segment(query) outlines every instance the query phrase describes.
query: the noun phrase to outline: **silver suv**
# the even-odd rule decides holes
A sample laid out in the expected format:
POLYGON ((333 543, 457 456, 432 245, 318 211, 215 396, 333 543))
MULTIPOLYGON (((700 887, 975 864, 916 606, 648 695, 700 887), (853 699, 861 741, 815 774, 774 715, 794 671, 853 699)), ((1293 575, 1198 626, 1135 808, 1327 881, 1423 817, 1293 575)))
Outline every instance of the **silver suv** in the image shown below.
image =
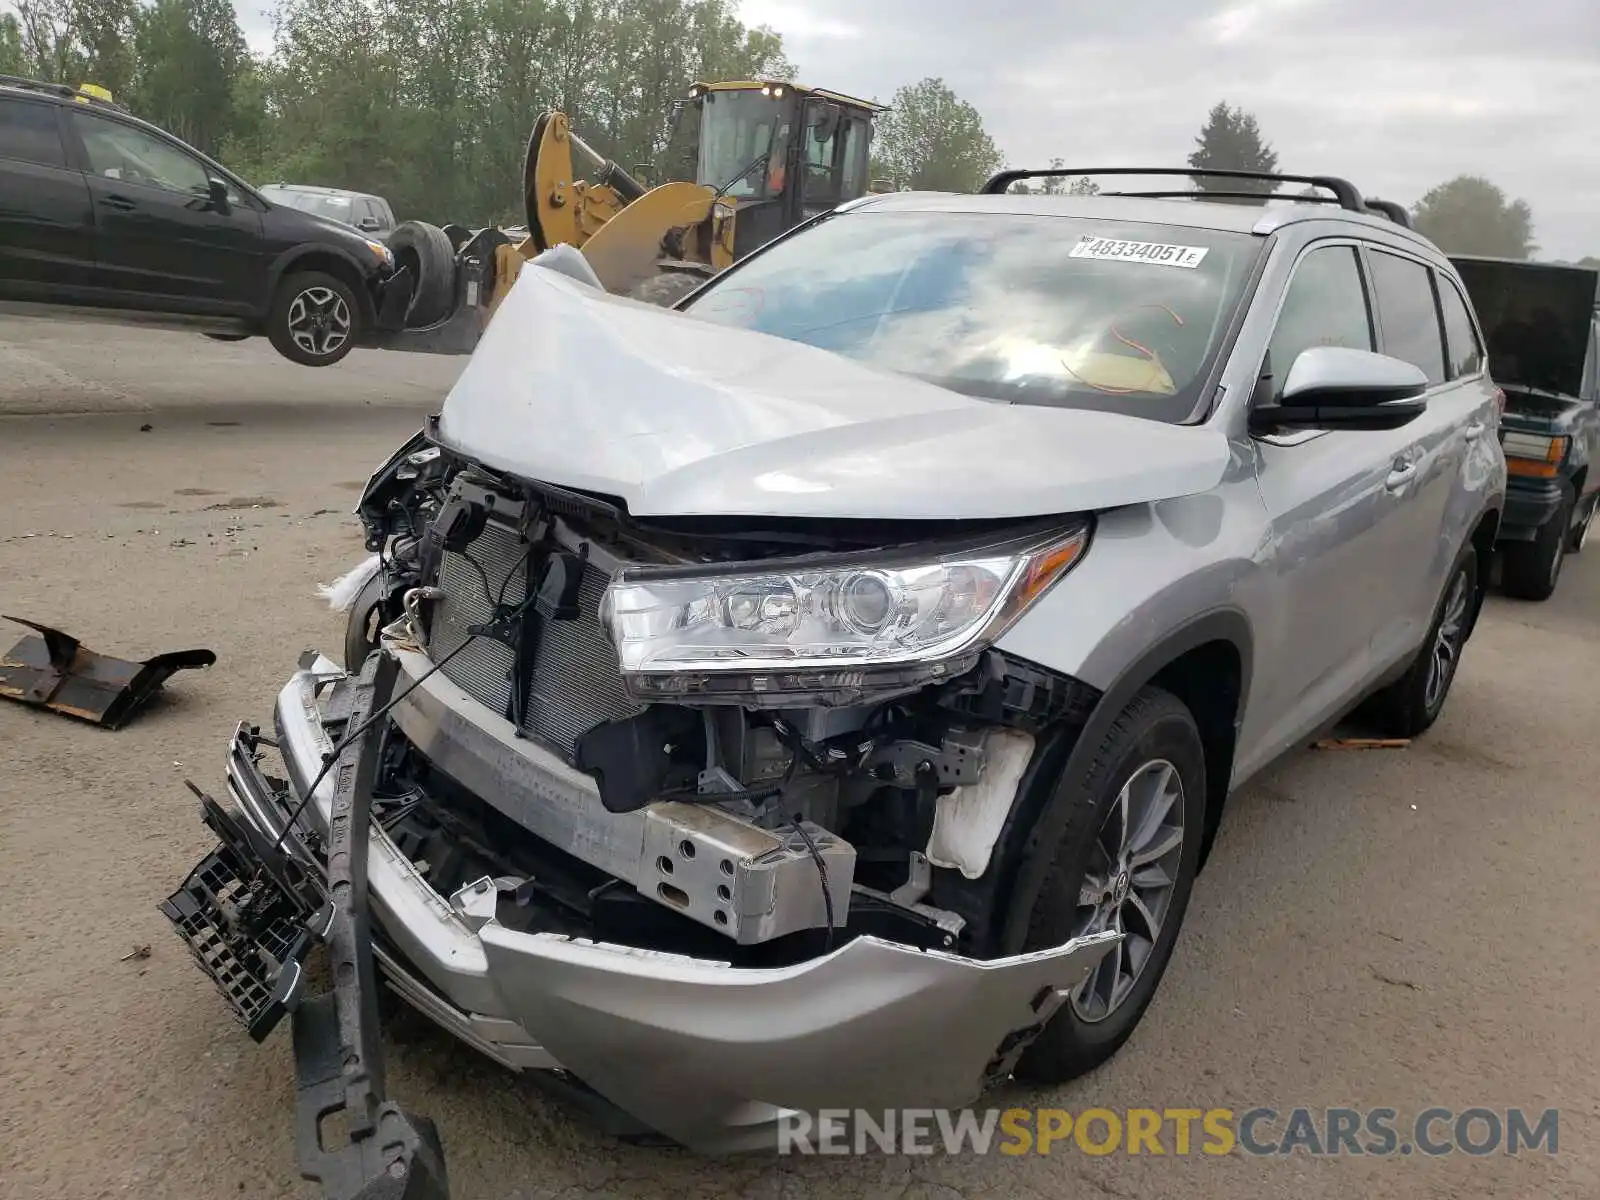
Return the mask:
MULTIPOLYGON (((1303 178, 1333 203, 1243 204, 1143 195, 1011 195, 1009 172, 980 195, 870 195, 767 245, 668 311, 612 297, 559 270, 524 270, 435 419, 373 476, 360 507, 373 557, 333 589, 352 621, 344 664, 308 653, 275 708, 282 785, 254 765, 265 741, 242 727, 228 769, 243 816, 210 816, 223 839, 210 869, 261 874, 261 842, 277 842, 315 877, 281 907, 304 913, 327 888, 371 906, 377 970, 402 997, 482 1052, 511 1067, 563 1072, 648 1126, 705 1151, 772 1143, 776 1126, 814 1109, 962 1105, 1003 1077, 1056 1084, 1104 1063, 1132 1033, 1160 981, 1230 791, 1352 711, 1384 734, 1416 737, 1439 717, 1480 607, 1505 489, 1497 397, 1475 316, 1451 262, 1392 211, 1339 179, 1303 178), (349 829, 365 829, 371 809, 365 888, 350 876, 349 829)), ((201 930, 238 934, 238 915, 208 911, 192 883, 172 901, 201 930)), ((329 938, 349 957, 364 946, 334 904, 329 938)), ((334 1000, 348 1014, 365 983, 353 956, 334 1000)))

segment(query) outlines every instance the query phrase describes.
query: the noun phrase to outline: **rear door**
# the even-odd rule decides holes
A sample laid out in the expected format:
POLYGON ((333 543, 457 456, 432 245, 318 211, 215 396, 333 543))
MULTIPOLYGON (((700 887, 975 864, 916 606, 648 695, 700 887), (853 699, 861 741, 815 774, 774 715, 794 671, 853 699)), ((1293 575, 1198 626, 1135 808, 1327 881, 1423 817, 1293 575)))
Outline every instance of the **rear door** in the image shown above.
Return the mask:
MULTIPOLYGON (((1399 537, 1392 524, 1398 518, 1391 491, 1395 471, 1408 439, 1398 431, 1305 431, 1257 436, 1257 478, 1270 526, 1270 537, 1263 550, 1277 595, 1258 654, 1273 665, 1264 674, 1264 695, 1250 706, 1263 723, 1242 732, 1241 744, 1270 747, 1269 758, 1347 706, 1375 673, 1370 648, 1393 603, 1384 561, 1399 537)), ((1377 342, 1363 262, 1353 240, 1331 239, 1315 242, 1300 256, 1282 301, 1262 375, 1267 377, 1255 402, 1276 402, 1295 359, 1306 349, 1322 345, 1374 350, 1377 342)))
POLYGON ((265 268, 259 215, 248 198, 233 189, 225 212, 216 210, 208 195, 210 171, 204 162, 177 142, 108 115, 75 108, 67 113, 76 151, 85 170, 95 209, 97 258, 103 275, 116 290, 141 306, 175 312, 251 315, 263 296, 265 268))
POLYGON ((20 97, 0 96, 0 293, 14 299, 48 302, 85 299, 84 291, 92 285, 95 266, 93 211, 86 178, 70 163, 61 132, 59 105, 20 97))
POLYGON ((1379 665, 1392 664, 1411 655, 1425 637, 1453 561, 1468 536, 1476 513, 1478 492, 1462 485, 1470 454, 1482 439, 1493 439, 1492 390, 1484 372, 1482 351, 1475 341, 1451 353, 1446 348, 1440 289, 1445 288, 1452 312, 1460 298, 1448 276, 1440 277, 1425 260, 1387 245, 1366 246, 1377 312, 1380 351, 1421 368, 1430 382, 1425 413, 1393 435, 1403 440, 1386 487, 1385 533, 1377 569, 1389 583, 1390 595, 1374 637, 1372 652, 1379 665))

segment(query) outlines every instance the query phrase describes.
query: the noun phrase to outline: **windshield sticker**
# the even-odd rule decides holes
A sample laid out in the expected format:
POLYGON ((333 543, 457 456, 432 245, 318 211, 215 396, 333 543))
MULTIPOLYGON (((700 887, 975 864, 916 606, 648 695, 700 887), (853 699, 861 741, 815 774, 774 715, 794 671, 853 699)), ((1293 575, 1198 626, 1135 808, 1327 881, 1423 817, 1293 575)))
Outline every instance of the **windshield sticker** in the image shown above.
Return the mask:
POLYGON ((1070 253, 1070 257, 1079 259, 1133 261, 1192 269, 1198 267, 1208 252, 1208 248, 1123 240, 1085 235, 1070 253))

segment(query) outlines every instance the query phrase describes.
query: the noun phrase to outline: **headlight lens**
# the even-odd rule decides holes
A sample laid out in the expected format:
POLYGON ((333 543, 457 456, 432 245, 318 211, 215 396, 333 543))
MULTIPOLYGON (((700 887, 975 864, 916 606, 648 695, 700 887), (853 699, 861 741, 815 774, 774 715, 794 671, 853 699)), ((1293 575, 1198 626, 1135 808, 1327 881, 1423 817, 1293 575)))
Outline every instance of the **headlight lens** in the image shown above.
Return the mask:
POLYGON ((916 561, 771 564, 764 569, 696 573, 678 569, 639 568, 621 571, 607 589, 601 609, 626 676, 672 673, 789 672, 931 663, 960 654, 997 635, 1079 558, 1088 542, 1086 527, 1026 543, 916 561))
POLYGON ((381 261, 392 266, 394 261, 393 253, 388 246, 381 242, 367 239, 366 244, 381 261))

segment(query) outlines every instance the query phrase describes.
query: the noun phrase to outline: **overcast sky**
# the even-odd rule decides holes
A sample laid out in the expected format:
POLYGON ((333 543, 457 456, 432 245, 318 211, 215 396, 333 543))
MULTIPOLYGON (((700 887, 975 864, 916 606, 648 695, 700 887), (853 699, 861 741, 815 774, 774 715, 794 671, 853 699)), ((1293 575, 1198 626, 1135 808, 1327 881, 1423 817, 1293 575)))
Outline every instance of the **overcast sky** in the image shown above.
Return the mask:
MULTIPOLYGON (((976 107, 1010 165, 1047 165, 1052 156, 1087 166, 1182 164, 1210 106, 1221 98, 1255 113, 1285 172, 1347 175, 1367 194, 1412 204, 1432 185, 1462 173, 1481 174, 1532 206, 1539 257, 1569 259, 1600 254, 1600 1, 1586 0, 1126 0, 1114 5, 1075 0, 742 0, 744 20, 780 31, 802 81, 888 102, 897 87, 933 74, 976 107)), ((271 44, 264 0, 235 0, 246 34, 257 49, 271 44)))

